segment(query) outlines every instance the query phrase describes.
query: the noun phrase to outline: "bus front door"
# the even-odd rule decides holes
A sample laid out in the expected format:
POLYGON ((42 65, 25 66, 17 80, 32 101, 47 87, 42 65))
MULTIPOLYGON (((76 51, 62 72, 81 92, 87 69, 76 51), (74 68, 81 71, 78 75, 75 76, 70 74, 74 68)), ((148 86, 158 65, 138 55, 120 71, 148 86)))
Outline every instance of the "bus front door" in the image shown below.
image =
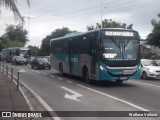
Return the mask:
POLYGON ((97 53, 96 44, 96 40, 94 35, 92 35, 90 39, 91 43, 91 73, 92 79, 96 79, 96 65, 97 53))

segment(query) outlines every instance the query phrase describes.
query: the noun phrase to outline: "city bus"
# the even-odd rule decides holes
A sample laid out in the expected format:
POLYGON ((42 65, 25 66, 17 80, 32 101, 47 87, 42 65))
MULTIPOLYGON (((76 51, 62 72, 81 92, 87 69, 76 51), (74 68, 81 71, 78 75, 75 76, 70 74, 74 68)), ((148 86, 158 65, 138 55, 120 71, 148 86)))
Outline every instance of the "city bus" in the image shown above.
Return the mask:
POLYGON ((107 80, 114 81, 118 83, 122 83, 125 79, 126 80, 132 79, 131 80, 140 78, 140 40, 138 32, 134 30, 129 29, 117 28, 106 28, 102 29, 98 29, 94 30, 84 33, 77 32, 65 35, 65 36, 53 39, 51 39, 50 44, 50 54, 51 66, 55 69, 59 71, 61 75, 68 74, 82 77, 84 81, 88 83, 92 80, 107 81, 107 80))
POLYGON ((6 61, 7 62, 11 62, 13 57, 16 56, 22 56, 28 60, 29 60, 30 56, 31 58, 31 53, 30 49, 21 47, 11 47, 3 49, 2 50, 2 60, 6 61))

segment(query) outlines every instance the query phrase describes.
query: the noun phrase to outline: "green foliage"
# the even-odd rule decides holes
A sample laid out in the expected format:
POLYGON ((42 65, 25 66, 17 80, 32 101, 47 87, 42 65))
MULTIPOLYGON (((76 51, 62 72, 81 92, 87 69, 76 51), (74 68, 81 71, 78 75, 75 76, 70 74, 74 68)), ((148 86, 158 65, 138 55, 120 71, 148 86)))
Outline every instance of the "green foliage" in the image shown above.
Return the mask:
POLYGON ((39 56, 40 54, 39 55, 40 50, 37 46, 33 46, 29 45, 28 48, 31 50, 32 56, 39 56))
POLYGON ((160 55, 153 55, 152 54, 151 59, 155 60, 159 59, 158 60, 160 59, 160 55))
POLYGON ((15 41, 15 40, 18 41, 25 43, 24 44, 28 41, 27 36, 27 32, 24 28, 23 30, 23 26, 17 26, 11 25, 7 25, 6 30, 6 34, 5 32, 4 36, 9 38, 10 40, 15 41))
POLYGON ((2 45, 3 45, 3 48, 14 47, 23 47, 24 45, 24 43, 19 41, 17 41, 5 40, 2 45))
MULTIPOLYGON (((18 18, 19 19, 23 22, 23 18, 20 13, 16 5, 17 0, 0 0, 0 6, 5 6, 3 7, 9 8, 9 11, 10 9, 13 13, 17 21, 18 18)), ((27 3, 30 7, 30 0, 26 0, 27 3)))
POLYGON ((151 59, 152 57, 152 56, 156 55, 150 52, 149 53, 143 54, 142 60, 143 59, 151 59))
MULTIPOLYGON (((160 21, 156 21, 155 19, 152 19, 151 23, 153 27, 153 29, 151 33, 147 36, 147 44, 158 47, 160 48, 160 21)), ((159 13, 158 16, 159 17, 160 17, 159 13)))
POLYGON ((40 55, 42 55, 46 56, 50 55, 50 41, 51 39, 64 36, 64 35, 72 32, 72 31, 65 27, 61 28, 63 29, 57 29, 54 31, 49 35, 45 37, 42 41, 42 43, 40 51, 40 55))
POLYGON ((27 36, 27 31, 21 26, 7 25, 5 34, 0 37, 1 42, 0 49, 10 47, 24 47, 27 41, 28 41, 27 36))
MULTIPOLYGON (((133 25, 134 24, 131 24, 127 26, 127 24, 114 21, 113 22, 110 18, 110 20, 104 19, 106 20, 102 21, 102 26, 103 24, 102 28, 123 28, 132 29, 133 25)), ((96 26, 92 25, 91 26, 87 26, 87 30, 89 31, 94 29, 101 28, 101 25, 98 23, 97 22, 96 26)))

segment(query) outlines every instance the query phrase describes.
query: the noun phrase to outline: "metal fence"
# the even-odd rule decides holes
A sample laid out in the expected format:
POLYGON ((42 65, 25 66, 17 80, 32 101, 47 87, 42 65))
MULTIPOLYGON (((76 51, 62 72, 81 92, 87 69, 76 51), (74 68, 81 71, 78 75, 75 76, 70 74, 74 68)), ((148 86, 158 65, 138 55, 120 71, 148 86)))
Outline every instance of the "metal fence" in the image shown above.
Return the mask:
POLYGON ((0 69, 5 75, 11 79, 11 82, 13 82, 13 79, 16 84, 17 90, 18 92, 20 84, 18 83, 20 83, 20 79, 19 79, 21 71, 18 71, 17 76, 18 77, 14 76, 14 68, 11 66, 10 68, 7 64, 6 65, 4 61, 0 61, 0 69), (10 69, 10 73, 9 71, 10 69))

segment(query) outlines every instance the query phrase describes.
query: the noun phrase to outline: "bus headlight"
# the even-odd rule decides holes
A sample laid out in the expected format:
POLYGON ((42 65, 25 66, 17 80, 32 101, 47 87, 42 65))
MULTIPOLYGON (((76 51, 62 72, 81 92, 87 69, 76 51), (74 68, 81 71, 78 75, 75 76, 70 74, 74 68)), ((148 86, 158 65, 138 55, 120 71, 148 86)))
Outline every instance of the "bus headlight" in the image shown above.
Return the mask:
POLYGON ((102 66, 100 66, 100 69, 106 72, 107 72, 107 68, 102 66))

